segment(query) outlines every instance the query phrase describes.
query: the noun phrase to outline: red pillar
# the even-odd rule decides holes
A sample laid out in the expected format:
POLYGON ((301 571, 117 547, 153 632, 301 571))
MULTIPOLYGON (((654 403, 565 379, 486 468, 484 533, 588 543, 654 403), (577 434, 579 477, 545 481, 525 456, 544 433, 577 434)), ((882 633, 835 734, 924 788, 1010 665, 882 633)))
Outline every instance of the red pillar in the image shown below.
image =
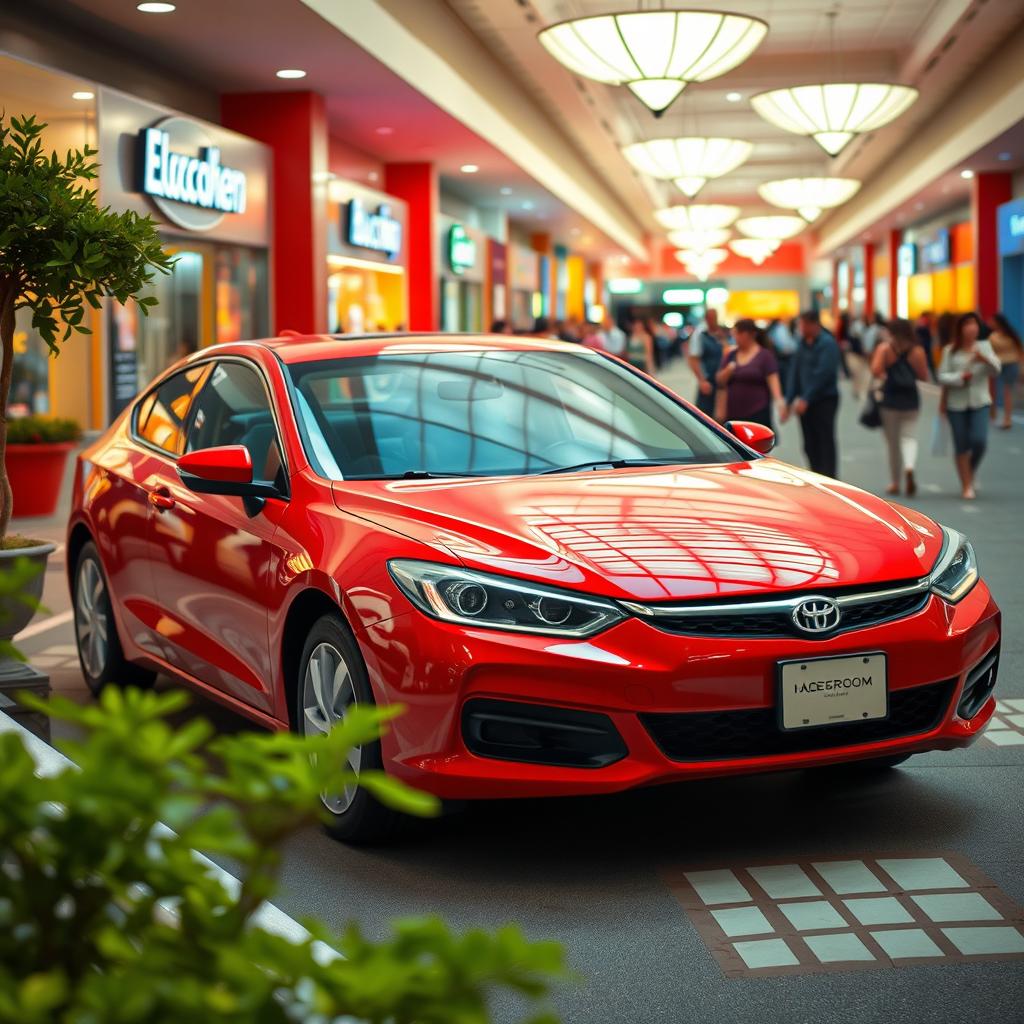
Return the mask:
POLYGON ((863 248, 863 263, 864 269, 863 278, 865 294, 862 309, 863 321, 868 322, 874 315, 875 310, 874 293, 875 288, 874 273, 875 247, 874 243, 866 243, 863 248))
POLYGON ((983 319, 987 319, 999 309, 999 289, 1000 259, 998 253, 997 222, 997 207, 1013 198, 1012 174, 1006 172, 985 172, 976 174, 972 183, 972 216, 975 282, 975 309, 983 319))
POLYGON ((433 164, 425 162, 389 164, 385 166, 384 187, 386 192, 408 203, 408 241, 409 331, 435 331, 439 329, 440 278, 438 265, 438 248, 437 225, 439 206, 439 189, 437 173, 433 164))
POLYGON ((327 331, 326 194, 328 151, 328 131, 324 97, 308 91, 295 92, 230 94, 220 98, 223 125, 268 144, 274 152, 271 203, 273 228, 272 273, 273 319, 276 332, 288 329, 308 334, 327 331))
POLYGON ((887 234, 886 242, 888 261, 888 291, 889 307, 887 316, 891 319, 897 317, 898 295, 898 252, 902 239, 902 232, 898 229, 892 229, 887 234))

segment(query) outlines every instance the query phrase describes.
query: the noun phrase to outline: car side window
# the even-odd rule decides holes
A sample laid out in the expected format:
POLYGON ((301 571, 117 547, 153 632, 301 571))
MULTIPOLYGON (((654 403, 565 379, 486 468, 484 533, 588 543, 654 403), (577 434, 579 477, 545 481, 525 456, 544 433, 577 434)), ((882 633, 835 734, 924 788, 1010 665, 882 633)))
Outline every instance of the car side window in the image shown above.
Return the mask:
POLYGON ((195 397, 208 375, 210 364, 200 364, 169 377, 143 398, 137 409, 134 428, 136 436, 171 455, 181 455, 184 448, 185 425, 195 397))
POLYGON ((187 439, 186 451, 231 445, 244 445, 248 450, 252 459, 254 479, 272 481, 283 488, 285 473, 274 416, 262 377, 255 369, 239 362, 221 362, 216 365, 197 400, 187 439))

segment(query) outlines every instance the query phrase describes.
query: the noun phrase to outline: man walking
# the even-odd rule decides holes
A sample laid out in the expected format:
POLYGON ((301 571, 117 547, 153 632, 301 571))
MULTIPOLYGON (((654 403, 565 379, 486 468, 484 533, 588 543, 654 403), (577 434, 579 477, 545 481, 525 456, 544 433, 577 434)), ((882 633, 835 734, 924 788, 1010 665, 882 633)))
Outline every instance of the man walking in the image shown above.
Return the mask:
POLYGON ((800 418, 805 453, 811 470, 835 478, 838 466, 835 432, 835 422, 839 400, 837 378, 840 362, 839 347, 833 335, 823 328, 817 310, 809 310, 799 314, 798 329, 801 341, 793 358, 793 364, 785 394, 787 405, 782 417, 783 423, 792 413, 800 418))

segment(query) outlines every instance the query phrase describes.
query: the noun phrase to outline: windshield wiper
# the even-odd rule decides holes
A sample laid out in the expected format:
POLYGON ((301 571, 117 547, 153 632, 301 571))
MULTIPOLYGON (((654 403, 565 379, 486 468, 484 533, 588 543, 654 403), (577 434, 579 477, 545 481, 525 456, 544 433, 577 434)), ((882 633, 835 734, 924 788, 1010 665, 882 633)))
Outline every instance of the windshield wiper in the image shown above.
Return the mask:
POLYGON ((398 480, 403 479, 421 479, 444 478, 453 478, 468 475, 466 474, 437 472, 422 470, 413 470, 411 469, 399 474, 390 474, 373 477, 370 479, 398 480))
POLYGON ((541 471, 540 475, 545 475, 607 468, 612 469, 649 466, 678 465, 687 462, 689 457, 675 458, 643 459, 613 459, 595 460, 578 464, 541 471))

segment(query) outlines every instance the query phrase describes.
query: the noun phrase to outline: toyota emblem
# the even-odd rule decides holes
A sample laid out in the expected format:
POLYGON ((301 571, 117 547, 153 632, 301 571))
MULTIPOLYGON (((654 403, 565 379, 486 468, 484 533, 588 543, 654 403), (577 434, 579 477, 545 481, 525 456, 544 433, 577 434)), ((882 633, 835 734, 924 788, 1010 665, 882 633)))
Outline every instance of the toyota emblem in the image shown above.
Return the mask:
POLYGON ((814 597, 803 601, 793 610, 792 617, 795 625, 803 632, 818 634, 832 631, 839 625, 841 614, 838 604, 829 597, 814 597))

